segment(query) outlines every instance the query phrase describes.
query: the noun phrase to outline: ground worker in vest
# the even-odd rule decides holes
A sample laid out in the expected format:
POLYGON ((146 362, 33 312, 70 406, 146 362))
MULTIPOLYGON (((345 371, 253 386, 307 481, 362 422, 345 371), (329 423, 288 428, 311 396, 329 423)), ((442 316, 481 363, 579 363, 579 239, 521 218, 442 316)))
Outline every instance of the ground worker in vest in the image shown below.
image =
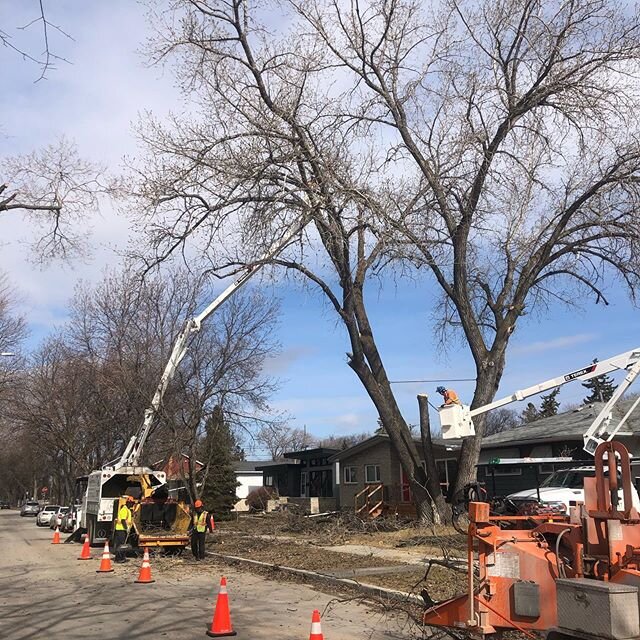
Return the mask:
POLYGON ((207 531, 212 532, 213 530, 210 514, 204 509, 202 501, 198 499, 194 504, 195 511, 192 516, 191 529, 191 546, 194 559, 198 561, 205 559, 205 541, 207 531))
POLYGON ((444 400, 443 406, 447 406, 455 404, 460 405, 461 403, 457 394, 453 389, 447 389, 442 386, 438 386, 436 391, 443 396, 444 400))
POLYGON ((126 542, 133 523, 133 516, 132 511, 134 504, 134 498, 129 495, 126 500, 126 504, 121 506, 118 512, 115 526, 114 543, 115 562, 120 563, 129 562, 126 558, 126 552, 123 546, 126 542))

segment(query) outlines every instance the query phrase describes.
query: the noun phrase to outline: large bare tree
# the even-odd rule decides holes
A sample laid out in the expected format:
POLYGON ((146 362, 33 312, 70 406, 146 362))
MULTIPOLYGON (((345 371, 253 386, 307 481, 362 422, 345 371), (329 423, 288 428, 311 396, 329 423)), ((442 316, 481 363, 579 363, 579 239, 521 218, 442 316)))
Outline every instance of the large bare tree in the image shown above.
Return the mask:
MULTIPOLYGON (((638 281, 639 214, 637 181, 640 164, 637 125, 640 24, 637 14, 624 4, 602 0, 448 0, 427 4, 412 0, 314 0, 253 3, 246 0, 178 0, 156 18, 159 35, 151 54, 158 60, 176 58, 178 79, 197 110, 162 123, 147 117, 140 126, 140 138, 150 153, 137 166, 137 194, 154 261, 160 261, 190 240, 201 243, 215 268, 251 263, 272 240, 304 222, 299 241, 272 263, 291 269, 319 288, 346 328, 350 348, 347 361, 370 396, 398 454, 423 517, 431 518, 431 505, 439 491, 436 478, 424 476, 418 451, 391 388, 368 314, 367 287, 370 280, 390 269, 426 276, 438 286, 441 296, 434 303, 441 337, 460 330, 475 363, 477 378, 473 407, 493 400, 504 370, 509 340, 523 316, 558 300, 565 303, 606 302, 606 284, 617 277, 633 291, 638 281)), ((485 421, 477 420, 477 436, 464 441, 456 490, 474 475, 485 421)))
POLYGON ((102 169, 79 156, 75 144, 63 138, 56 142, 29 154, 3 158, 0 173, 0 225, 9 224, 8 215, 13 214, 22 216, 33 229, 33 247, 35 256, 42 261, 58 258, 67 259, 83 253, 86 247, 84 240, 88 234, 86 221, 98 208, 98 194, 106 189, 101 183, 102 169))
MULTIPOLYGON (((125 269, 119 272, 108 271, 97 286, 80 285, 72 302, 70 318, 57 334, 49 338, 33 355, 5 409, 8 423, 20 437, 26 458, 34 457, 47 460, 57 494, 69 499, 75 475, 88 472, 120 457, 131 436, 138 431, 178 333, 196 308, 209 301, 212 294, 204 279, 191 276, 185 269, 173 269, 169 274, 149 276, 142 282, 134 271, 125 269)), ((201 456, 206 424, 212 414, 223 411, 230 429, 251 429, 267 420, 270 412, 267 400, 275 383, 261 372, 263 360, 274 353, 277 346, 271 338, 277 303, 255 296, 237 296, 211 317, 194 340, 166 394, 152 435, 145 448, 143 462, 148 463, 187 453, 191 462, 201 456)), ((189 476, 195 497, 195 468, 189 476)))

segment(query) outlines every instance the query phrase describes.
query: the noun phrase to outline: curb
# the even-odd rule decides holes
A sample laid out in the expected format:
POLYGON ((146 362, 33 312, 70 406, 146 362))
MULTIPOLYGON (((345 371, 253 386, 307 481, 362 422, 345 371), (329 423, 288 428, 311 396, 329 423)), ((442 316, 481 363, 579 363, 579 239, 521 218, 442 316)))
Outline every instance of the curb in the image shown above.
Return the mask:
POLYGON ((391 600, 409 600, 424 606, 424 601, 420 596, 400 591, 360 582, 346 578, 339 578, 329 575, 313 571, 303 569, 299 569, 255 560, 208 551, 207 555, 227 560, 260 567, 279 570, 288 573, 322 581, 332 585, 343 585, 358 589, 367 595, 371 595, 379 598, 391 600))

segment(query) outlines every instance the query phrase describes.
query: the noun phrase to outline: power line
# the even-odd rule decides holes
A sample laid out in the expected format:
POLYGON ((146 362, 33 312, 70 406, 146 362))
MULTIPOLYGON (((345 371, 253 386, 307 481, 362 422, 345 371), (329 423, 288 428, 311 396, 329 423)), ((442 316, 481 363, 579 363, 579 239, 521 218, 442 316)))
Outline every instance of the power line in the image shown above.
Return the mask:
POLYGON ((420 383, 426 383, 449 382, 459 382, 476 381, 476 378, 471 378, 449 379, 443 379, 439 378, 437 379, 409 380, 404 380, 390 381, 390 384, 397 384, 420 383))

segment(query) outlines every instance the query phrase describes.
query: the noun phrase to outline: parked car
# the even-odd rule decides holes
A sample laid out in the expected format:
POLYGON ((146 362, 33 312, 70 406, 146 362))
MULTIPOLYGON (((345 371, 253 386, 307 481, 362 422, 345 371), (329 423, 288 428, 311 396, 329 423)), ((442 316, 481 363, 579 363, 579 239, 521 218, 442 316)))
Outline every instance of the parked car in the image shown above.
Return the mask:
MULTIPOLYGON (((534 488, 511 494, 506 497, 516 505, 519 513, 525 515, 568 514, 571 502, 584 502, 584 477, 595 477, 595 466, 582 466, 573 468, 555 471, 542 482, 539 489, 534 488)), ((640 511, 640 501, 636 489, 632 487, 633 506, 640 511)))
POLYGON ((42 510, 37 514, 36 523, 39 526, 48 526, 50 521, 51 516, 59 510, 59 505, 47 505, 42 508, 42 510))
POLYGON ((75 507, 70 506, 67 511, 61 518, 60 530, 64 532, 72 532, 75 530, 76 518, 76 514, 77 512, 75 507))
POLYGON ((5 500, 0 500, 0 509, 10 509, 11 507, 9 501, 5 500))
POLYGON ((61 526, 62 517, 69 511, 69 507, 64 507, 60 506, 55 513, 52 514, 49 521, 49 528, 54 529, 61 526))
POLYGON ((21 508, 20 514, 22 517, 27 516, 37 516, 40 510, 40 504, 36 501, 26 501, 21 508))

